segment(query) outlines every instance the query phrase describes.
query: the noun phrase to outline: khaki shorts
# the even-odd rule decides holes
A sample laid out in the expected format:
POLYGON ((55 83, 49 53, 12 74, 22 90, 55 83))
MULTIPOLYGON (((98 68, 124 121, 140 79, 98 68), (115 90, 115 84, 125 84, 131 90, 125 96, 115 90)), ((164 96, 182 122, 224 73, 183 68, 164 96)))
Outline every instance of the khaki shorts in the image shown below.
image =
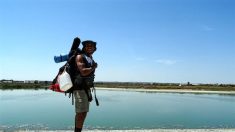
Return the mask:
POLYGON ((88 112, 89 110, 89 103, 87 95, 85 91, 86 90, 76 90, 74 91, 75 105, 75 109, 76 113, 88 112))

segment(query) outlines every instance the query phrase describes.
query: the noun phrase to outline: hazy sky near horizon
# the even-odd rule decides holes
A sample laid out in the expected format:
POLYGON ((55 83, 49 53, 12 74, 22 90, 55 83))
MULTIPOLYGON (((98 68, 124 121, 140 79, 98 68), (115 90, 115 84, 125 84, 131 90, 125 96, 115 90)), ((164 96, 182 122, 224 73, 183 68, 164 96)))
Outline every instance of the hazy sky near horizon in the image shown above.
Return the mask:
POLYGON ((235 83, 235 0, 37 0, 0 0, 0 79, 29 80, 52 80, 58 72, 58 68, 65 63, 55 63, 53 57, 62 53, 67 53, 71 46, 73 39, 78 35, 83 40, 91 39, 97 42, 97 51, 94 55, 94 59, 98 62, 99 66, 96 72, 96 81, 137 81, 146 82, 209 83, 235 83))

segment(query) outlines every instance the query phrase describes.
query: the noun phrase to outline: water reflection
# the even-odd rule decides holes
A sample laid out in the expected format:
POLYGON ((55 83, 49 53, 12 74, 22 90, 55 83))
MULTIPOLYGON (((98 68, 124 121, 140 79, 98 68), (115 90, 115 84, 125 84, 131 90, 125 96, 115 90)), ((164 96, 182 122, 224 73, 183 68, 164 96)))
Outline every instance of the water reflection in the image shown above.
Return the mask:
MULTIPOLYGON (((168 128, 235 128, 235 119, 230 115, 235 115, 235 96, 214 94, 164 93, 152 92, 148 91, 144 92, 104 90, 97 90, 97 95, 100 101, 100 105, 98 108, 94 103, 91 103, 91 108, 87 119, 85 123, 85 129, 145 129, 168 128)), ((0 91, 0 130, 13 129, 24 129, 28 128, 31 129, 52 130, 59 129, 70 130, 73 128, 74 120, 74 106, 71 105, 71 99, 61 93, 57 93, 49 90, 15 90, 0 91)))

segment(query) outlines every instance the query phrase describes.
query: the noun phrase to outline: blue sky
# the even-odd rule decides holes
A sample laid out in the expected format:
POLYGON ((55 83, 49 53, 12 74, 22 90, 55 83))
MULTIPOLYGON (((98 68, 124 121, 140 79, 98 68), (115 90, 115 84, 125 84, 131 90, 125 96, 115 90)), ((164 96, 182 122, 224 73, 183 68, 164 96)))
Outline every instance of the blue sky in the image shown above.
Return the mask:
POLYGON ((83 40, 91 39, 97 42, 98 51, 93 56, 99 65, 96 74, 96 81, 114 81, 169 82, 184 83, 188 82, 195 83, 235 83, 235 1, 231 0, 101 0, 6 0, 0 0, 0 79, 29 80, 52 80, 58 71, 57 69, 65 63, 54 63, 53 56, 68 52, 74 37, 78 36, 83 40))

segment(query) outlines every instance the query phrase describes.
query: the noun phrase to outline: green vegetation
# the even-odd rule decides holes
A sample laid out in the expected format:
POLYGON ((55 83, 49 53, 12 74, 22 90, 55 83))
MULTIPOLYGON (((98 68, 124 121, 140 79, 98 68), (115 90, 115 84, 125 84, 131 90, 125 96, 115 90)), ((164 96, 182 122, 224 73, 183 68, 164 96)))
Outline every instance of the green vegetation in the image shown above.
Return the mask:
MULTIPOLYGON (((182 85, 178 83, 150 83, 132 82, 95 82, 95 87, 115 88, 122 88, 129 89, 127 88, 140 89, 156 89, 160 90, 164 89, 171 90, 178 90, 176 89, 183 90, 199 90, 218 91, 235 91, 235 85, 233 84, 203 84, 193 85, 189 83, 182 85)), ((12 82, 14 83, 0 83, 0 89, 42 89, 46 89, 49 87, 49 83, 48 82, 44 83, 36 83, 38 82, 32 83, 16 83, 12 82)))
POLYGON ((127 88, 142 89, 154 89, 163 90, 161 89, 170 90, 178 90, 176 89, 183 90, 200 90, 217 91, 235 91, 235 85, 227 84, 223 84, 217 85, 219 84, 205 84, 193 85, 189 83, 185 84, 186 85, 181 85, 177 83, 140 83, 122 82, 108 82, 110 83, 105 82, 103 83, 97 82, 96 85, 96 87, 116 88, 124 88, 129 89, 127 88))
POLYGON ((45 89, 47 86, 45 84, 41 84, 29 83, 1 83, 0 85, 0 89, 6 90, 7 89, 45 89))

